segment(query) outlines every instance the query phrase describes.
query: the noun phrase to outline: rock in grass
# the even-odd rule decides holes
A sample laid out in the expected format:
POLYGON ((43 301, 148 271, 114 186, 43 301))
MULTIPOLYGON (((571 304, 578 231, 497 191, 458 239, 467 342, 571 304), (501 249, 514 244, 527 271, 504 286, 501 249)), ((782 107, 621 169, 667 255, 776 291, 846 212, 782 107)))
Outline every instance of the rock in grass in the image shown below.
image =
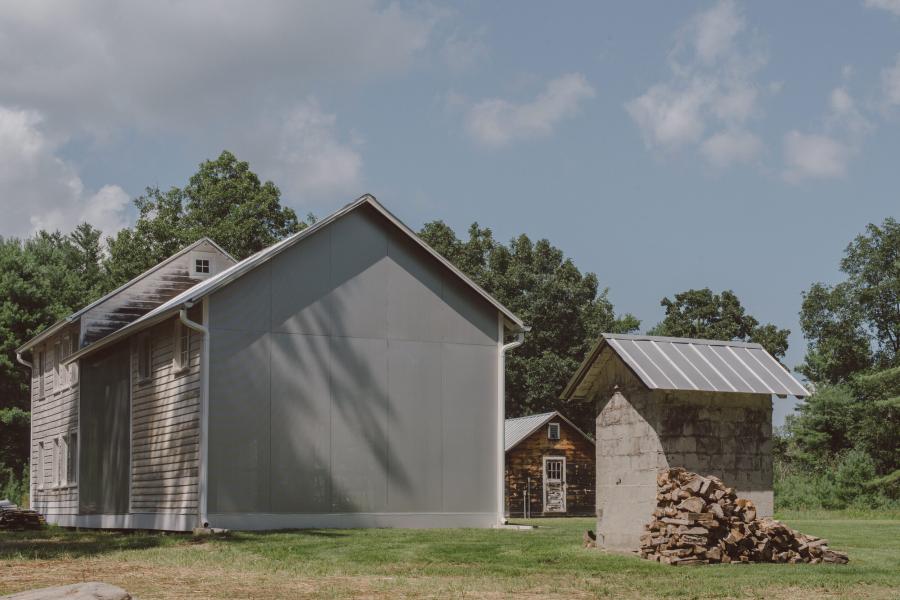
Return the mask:
POLYGON ((100 582, 88 582, 76 584, 31 590, 1 597, 0 600, 137 600, 124 590, 112 585, 100 582))

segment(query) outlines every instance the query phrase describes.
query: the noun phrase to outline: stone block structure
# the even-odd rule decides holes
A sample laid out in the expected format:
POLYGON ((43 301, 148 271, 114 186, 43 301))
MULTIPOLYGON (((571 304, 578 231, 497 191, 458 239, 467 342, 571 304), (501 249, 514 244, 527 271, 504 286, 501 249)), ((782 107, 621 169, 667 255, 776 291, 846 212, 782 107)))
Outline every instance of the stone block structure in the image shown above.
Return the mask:
POLYGON ((773 514, 772 465, 772 395, 806 397, 807 391, 779 364, 757 344, 606 334, 590 354, 563 393, 563 399, 596 403, 596 482, 598 546, 614 550, 635 550, 639 545, 639 537, 656 504, 656 476, 659 469, 679 467, 707 475, 714 475, 737 489, 739 496, 751 498, 758 507, 759 517, 773 514))

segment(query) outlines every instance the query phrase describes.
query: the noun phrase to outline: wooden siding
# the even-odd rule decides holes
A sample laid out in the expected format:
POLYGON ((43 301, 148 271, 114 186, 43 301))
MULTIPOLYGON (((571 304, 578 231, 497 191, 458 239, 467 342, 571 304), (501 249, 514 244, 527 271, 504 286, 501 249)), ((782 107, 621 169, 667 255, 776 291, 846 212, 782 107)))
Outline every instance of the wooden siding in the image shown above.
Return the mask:
MULTIPOLYGON (((548 424, 544 425, 506 453, 506 512, 511 517, 521 517, 524 511, 526 494, 528 497, 531 516, 542 516, 543 512, 543 457, 566 457, 566 515, 593 515, 595 511, 595 445, 562 419, 549 421, 560 424, 560 440, 548 440, 548 424), (530 479, 530 494, 527 493, 530 479)), ((551 513, 557 516, 561 513, 551 513)))
POLYGON ((108 335, 129 324, 158 306, 205 279, 209 275, 197 276, 193 274, 192 261, 196 258, 210 259, 210 275, 217 273, 233 265, 233 261, 208 242, 203 242, 194 249, 175 256, 171 261, 148 271, 130 285, 86 312, 81 318, 81 329, 80 346, 83 347, 108 335))
POLYGON ((56 344, 65 336, 71 336, 78 330, 71 328, 66 328, 33 350, 33 364, 31 386, 32 435, 31 446, 31 504, 33 508, 49 516, 58 515, 73 515, 78 513, 78 486, 54 486, 51 480, 55 455, 54 440, 58 437, 78 430, 78 408, 79 390, 77 375, 73 384, 58 378, 59 373, 55 353, 61 347, 56 344), (38 352, 45 352, 44 371, 46 393, 41 394, 38 352), (43 463, 39 461, 39 446, 42 441, 47 446, 43 454, 43 463), (41 480, 46 483, 41 487, 41 480))
MULTIPOLYGON (((138 369, 137 336, 133 339, 131 355, 132 389, 132 427, 131 488, 130 511, 134 513, 165 513, 194 514, 198 511, 199 467, 200 398, 200 359, 202 344, 202 334, 192 330, 189 363, 185 369, 177 369, 174 361, 176 325, 177 319, 170 319, 150 329, 152 356, 150 377, 141 382, 138 369)), ((200 321, 201 315, 198 308, 190 313, 191 320, 200 321)))

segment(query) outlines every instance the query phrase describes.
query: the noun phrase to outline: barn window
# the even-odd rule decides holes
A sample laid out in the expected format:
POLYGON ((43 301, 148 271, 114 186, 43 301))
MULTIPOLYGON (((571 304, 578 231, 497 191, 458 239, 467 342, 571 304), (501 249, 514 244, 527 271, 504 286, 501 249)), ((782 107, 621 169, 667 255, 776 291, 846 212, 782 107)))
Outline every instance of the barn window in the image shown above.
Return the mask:
POLYGON ((553 440, 560 440, 560 423, 550 423, 548 429, 548 439, 553 440))
POLYGON ((38 352, 37 362, 38 364, 38 395, 41 399, 45 394, 45 384, 46 380, 45 373, 45 353, 43 350, 38 352))
POLYGON ((77 484, 78 478, 78 457, 79 453, 78 438, 78 431, 73 431, 69 433, 67 447, 67 481, 69 485, 77 484))
POLYGON ((59 456, 61 449, 60 438, 57 437, 52 440, 51 453, 51 484, 54 488, 59 485, 61 473, 59 456))
MULTIPOLYGON (((74 361, 67 365, 68 376, 68 381, 70 386, 74 386, 78 380, 78 371, 76 362, 74 361)), ((78 333, 74 333, 69 336, 69 344, 70 354, 76 351, 78 347, 78 333)))
POLYGON ((189 328, 185 326, 181 321, 175 321, 175 339, 174 364, 176 370, 181 370, 189 367, 190 355, 190 349, 191 333, 189 328))
POLYGON ((45 450, 45 444, 42 440, 38 445, 38 462, 36 472, 36 476, 38 489, 43 489, 45 480, 44 470, 45 450))
POLYGON ((201 273, 206 274, 210 273, 210 263, 209 259, 195 259, 195 273, 201 273))
POLYGON ((152 359, 152 349, 150 336, 145 334, 138 339, 138 373, 140 381, 149 379, 151 375, 152 359))

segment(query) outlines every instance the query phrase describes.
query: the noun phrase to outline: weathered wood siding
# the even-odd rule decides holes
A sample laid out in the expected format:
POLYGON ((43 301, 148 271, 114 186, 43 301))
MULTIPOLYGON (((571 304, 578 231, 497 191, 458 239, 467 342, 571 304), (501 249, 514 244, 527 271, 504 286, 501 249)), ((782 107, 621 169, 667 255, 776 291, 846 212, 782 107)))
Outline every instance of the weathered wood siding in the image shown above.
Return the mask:
POLYGON ((55 438, 78 430, 78 403, 79 391, 77 375, 71 384, 60 379, 54 353, 61 347, 56 344, 66 335, 72 336, 76 329, 66 328, 33 350, 34 361, 31 384, 32 437, 31 444, 31 506, 48 516, 78 514, 78 486, 55 486, 51 481, 55 454, 53 448, 55 438), (44 371, 46 393, 41 394, 38 352, 45 352, 44 371), (45 443, 46 449, 41 463, 39 448, 41 442, 45 443), (41 487, 41 481, 46 483, 41 487))
POLYGON ((86 312, 81 318, 81 331, 80 346, 83 347, 114 332, 206 278, 209 275, 195 275, 192 262, 197 258, 210 259, 210 274, 214 274, 231 266, 235 262, 222 253, 213 245, 205 240, 192 250, 180 253, 143 274, 138 280, 132 282, 125 288, 86 312))
POLYGON ((595 511, 595 445, 563 420, 551 420, 560 424, 560 440, 548 440, 548 425, 544 425, 506 453, 506 510, 509 517, 522 517, 527 497, 531 516, 543 515, 543 457, 566 457, 566 515, 593 515, 595 511))
MULTIPOLYGON (((176 325, 177 319, 171 319, 151 328, 152 367, 151 376, 142 382, 139 375, 137 343, 138 337, 133 338, 131 355, 132 389, 132 450, 130 511, 134 513, 165 513, 196 514, 198 507, 200 404, 200 359, 202 344, 202 334, 192 330, 189 365, 184 370, 177 370, 174 360, 176 325)), ((202 317, 199 307, 188 314, 191 319, 199 322, 202 317)))

